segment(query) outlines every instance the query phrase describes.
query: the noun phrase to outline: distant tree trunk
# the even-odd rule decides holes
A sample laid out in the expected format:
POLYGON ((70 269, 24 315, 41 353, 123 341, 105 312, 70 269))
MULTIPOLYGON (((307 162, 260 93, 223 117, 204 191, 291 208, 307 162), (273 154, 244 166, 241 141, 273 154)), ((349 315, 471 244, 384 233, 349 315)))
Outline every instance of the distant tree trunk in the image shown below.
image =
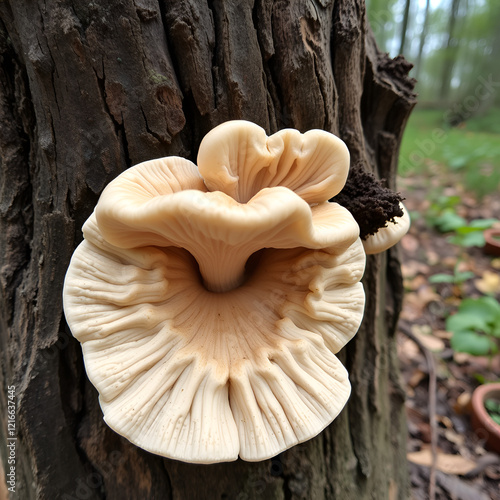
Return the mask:
POLYGON ((344 411, 320 436, 262 463, 238 462, 206 466, 180 463, 145 452, 110 430, 103 422, 96 392, 86 377, 79 343, 69 334, 62 311, 61 292, 64 275, 75 246, 81 241, 81 226, 91 212, 104 186, 127 167, 157 156, 178 155, 195 160, 201 138, 214 126, 228 119, 250 119, 272 133, 284 127, 324 129, 339 135, 350 148, 352 165, 372 170, 394 187, 398 151, 402 133, 414 101, 413 82, 406 77, 410 67, 402 58, 392 60, 379 53, 365 21, 364 0, 270 2, 266 1, 134 0, 30 0, 0 1, 0 104, 1 202, 0 251, 2 256, 0 308, 1 408, 0 454, 6 465, 6 386, 16 386, 16 495, 11 498, 66 499, 335 499, 403 498, 407 497, 406 436, 403 389, 400 385, 394 334, 403 293, 397 250, 369 258, 364 281, 367 297, 365 322, 341 356, 350 373, 354 393, 344 411))
POLYGON ((430 4, 430 0, 426 0, 426 3, 424 17, 424 21, 422 26, 422 30, 420 36, 419 44, 419 48, 417 58, 415 65, 415 77, 417 81, 421 72, 422 64, 422 60, 423 52, 427 35, 429 18, 430 4))
POLYGON ((409 15, 411 3, 411 0, 406 0, 405 7, 401 29, 400 46, 399 50, 399 54, 404 54, 406 49, 406 34, 408 29, 409 15))
POLYGON ((379 48, 385 52, 390 52, 390 44, 393 38, 395 28, 394 9, 394 5, 397 0, 367 0, 366 5, 367 13, 371 28, 374 34, 379 48))
POLYGON ((471 51, 468 55, 471 60, 466 62, 470 63, 460 65, 462 79, 460 89, 460 94, 455 98, 456 104, 453 108, 460 112, 462 116, 457 116, 459 122, 471 118, 475 115, 483 113, 494 105, 500 105, 500 94, 494 86, 482 83, 486 81, 498 82, 500 78, 500 67, 497 63, 500 57, 500 17, 500 4, 491 0, 487 3, 488 22, 479 35, 485 40, 487 45, 479 50, 471 51), (472 96, 476 96, 478 85, 485 85, 481 93, 479 102, 471 105, 472 96))
POLYGON ((441 102, 448 100, 451 86, 451 82, 458 51, 457 24, 458 14, 461 0, 452 0, 449 20, 448 23, 448 30, 446 42, 444 50, 444 57, 442 69, 440 91, 439 95, 441 102))
MULTIPOLYGON (((500 24, 500 5, 497 3, 490 3, 490 13, 493 20, 492 25, 496 27, 492 31, 491 53, 488 59, 490 63, 484 73, 487 75, 490 69, 494 80, 498 82, 500 78, 500 68, 498 64, 498 61, 500 57, 500 31, 498 27, 500 24)), ((500 92, 491 92, 490 98, 486 100, 488 104, 499 106, 500 104, 500 92)))

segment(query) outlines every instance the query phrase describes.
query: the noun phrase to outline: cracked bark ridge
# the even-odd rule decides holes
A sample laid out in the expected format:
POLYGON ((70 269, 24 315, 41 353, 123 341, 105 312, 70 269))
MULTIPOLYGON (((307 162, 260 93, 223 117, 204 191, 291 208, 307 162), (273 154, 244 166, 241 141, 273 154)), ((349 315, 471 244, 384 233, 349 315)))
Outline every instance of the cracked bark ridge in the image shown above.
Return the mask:
MULTIPOLYGON (((61 301, 62 282, 72 252, 81 239, 81 226, 90 214, 104 186, 127 167, 152 158, 176 154, 194 160, 202 137, 217 124, 230 119, 248 119, 273 133, 282 128, 323 129, 341 136, 350 149, 352 164, 382 180, 394 191, 398 150, 404 126, 415 101, 408 63, 400 58, 392 60, 377 50, 365 16, 363 0, 254 0, 94 0, 90 2, 50 0, 26 2, 7 0, 0 2, 0 275, 0 384, 17 386, 17 489, 22 499, 249 498, 289 499, 324 498, 387 498, 390 490, 403 499, 407 493, 403 393, 399 382, 393 335, 402 298, 401 276, 396 249, 370 258, 364 280, 367 297, 365 320, 358 334, 341 355, 352 376, 353 395, 340 417, 318 437, 263 463, 238 462, 205 466, 185 464, 157 457, 130 444, 104 424, 96 395, 85 374, 80 347, 65 326, 61 301)), ((5 463, 5 420, 0 427, 0 452, 5 463)), ((0 390, 1 420, 6 418, 6 394, 0 390)))

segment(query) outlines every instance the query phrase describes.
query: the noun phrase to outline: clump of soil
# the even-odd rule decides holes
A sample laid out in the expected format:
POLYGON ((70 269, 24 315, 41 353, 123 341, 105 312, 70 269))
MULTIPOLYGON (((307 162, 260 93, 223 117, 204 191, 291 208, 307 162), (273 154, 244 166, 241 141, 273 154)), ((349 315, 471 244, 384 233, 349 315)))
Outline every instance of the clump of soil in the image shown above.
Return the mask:
POLYGON ((394 218, 403 216, 403 212, 400 207, 400 203, 403 199, 400 194, 384 186, 381 181, 377 180, 373 174, 365 170, 361 164, 355 164, 351 166, 347 181, 342 191, 329 201, 338 203, 350 211, 360 228, 360 235, 361 239, 365 239, 370 235, 374 234, 381 228, 386 227, 388 222, 395 222, 394 218))

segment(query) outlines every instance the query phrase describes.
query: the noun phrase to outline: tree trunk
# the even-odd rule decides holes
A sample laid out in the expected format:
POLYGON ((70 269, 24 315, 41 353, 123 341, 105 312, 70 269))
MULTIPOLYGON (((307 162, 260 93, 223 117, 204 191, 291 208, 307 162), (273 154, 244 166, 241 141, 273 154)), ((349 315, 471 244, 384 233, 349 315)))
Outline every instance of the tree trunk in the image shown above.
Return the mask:
MULTIPOLYGON (((127 167, 157 156, 178 155, 194 160, 202 137, 214 126, 229 119, 249 119, 272 133, 284 127, 325 129, 340 136, 349 145, 352 166, 372 170, 394 187, 398 151, 402 132, 414 101, 413 82, 406 77, 410 67, 403 59, 391 60, 379 53, 366 23, 363 0, 271 2, 267 1, 131 0, 48 0, 0 1, 0 50, 1 254, 0 339, 2 388, 15 387, 15 491, 11 498, 34 499, 263 499, 331 499, 406 498, 406 490, 404 392, 399 382, 394 333, 403 294, 397 250, 369 258, 364 283, 367 296, 365 319, 356 337, 340 354, 350 373, 353 389, 349 404, 331 426, 315 438, 263 463, 234 462, 210 465, 191 465, 159 457, 135 447, 104 424, 95 389, 86 377, 79 343, 72 337, 63 319, 61 293, 64 275, 75 246, 82 240, 81 227, 91 212, 104 186, 127 167)), ((10 471, 10 434, 6 432, 10 392, 1 390, 0 452, 5 471, 10 471)))
POLYGON ((409 16, 411 0, 406 0, 401 31, 400 43, 399 54, 405 54, 406 50, 406 36, 408 28, 409 16))
POLYGON ((447 102, 451 99, 449 95, 451 87, 451 83, 453 75, 453 71, 456 62, 458 50, 459 49, 457 35, 457 23, 460 5, 461 0, 452 0, 449 20, 448 21, 448 28, 446 44, 443 50, 444 60, 443 58, 439 97, 441 102, 447 102))
POLYGON ((415 64, 416 68, 415 75, 415 79, 418 81, 422 66, 422 58, 425 44, 427 35, 429 20, 430 4, 430 0, 426 0, 426 3, 423 24, 421 30, 417 59, 415 64))

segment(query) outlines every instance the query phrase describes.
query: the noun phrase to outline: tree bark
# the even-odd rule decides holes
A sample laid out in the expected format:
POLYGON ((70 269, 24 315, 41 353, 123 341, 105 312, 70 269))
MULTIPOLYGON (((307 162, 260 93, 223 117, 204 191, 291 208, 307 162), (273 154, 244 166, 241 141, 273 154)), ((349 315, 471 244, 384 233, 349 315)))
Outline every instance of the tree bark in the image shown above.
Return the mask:
POLYGON ((352 167, 370 169, 394 188, 398 149, 405 124, 415 100, 412 81, 406 77, 410 67, 402 58, 391 60, 379 53, 366 22, 363 0, 305 1, 94 0, 86 3, 73 0, 0 1, 0 130, 1 176, 0 221, 1 282, 0 309, 1 408, 0 455, 7 470, 7 386, 15 386, 16 420, 15 474, 17 491, 10 498, 35 499, 285 499, 331 499, 405 498, 408 492, 405 459, 406 432, 403 389, 399 382, 394 333, 403 295, 397 249, 369 259, 364 281, 367 298, 365 319, 355 339, 340 353, 353 383, 352 397, 341 415, 318 437, 261 463, 238 462, 209 465, 192 465, 158 457, 136 447, 104 425, 95 390, 86 377, 79 343, 71 336, 63 318, 61 293, 64 275, 74 248, 82 239, 80 228, 91 212, 104 186, 129 166, 160 156, 179 155, 195 161, 200 139, 214 126, 229 119, 249 119, 272 133, 285 127, 323 129, 339 135, 350 148, 352 167))

